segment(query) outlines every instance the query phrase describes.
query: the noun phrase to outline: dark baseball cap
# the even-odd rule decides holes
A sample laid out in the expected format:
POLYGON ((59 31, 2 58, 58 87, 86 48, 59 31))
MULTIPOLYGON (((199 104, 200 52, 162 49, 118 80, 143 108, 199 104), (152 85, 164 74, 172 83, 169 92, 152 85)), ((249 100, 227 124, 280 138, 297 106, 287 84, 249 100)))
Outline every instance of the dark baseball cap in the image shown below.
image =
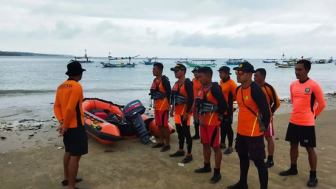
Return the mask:
POLYGON ((169 70, 174 71, 183 70, 187 70, 185 66, 182 64, 176 64, 175 67, 174 67, 169 70))
POLYGON ((226 66, 221 66, 223 67, 220 67, 218 71, 221 72, 219 71, 225 72, 231 75, 230 70, 230 68, 226 66))
POLYGON ((202 68, 199 66, 198 66, 194 67, 194 69, 192 71, 192 73, 199 72, 199 70, 202 68))
POLYGON ((248 72, 251 73, 255 73, 254 66, 248 62, 246 61, 247 62, 240 63, 238 67, 234 67, 233 70, 240 71, 248 72))

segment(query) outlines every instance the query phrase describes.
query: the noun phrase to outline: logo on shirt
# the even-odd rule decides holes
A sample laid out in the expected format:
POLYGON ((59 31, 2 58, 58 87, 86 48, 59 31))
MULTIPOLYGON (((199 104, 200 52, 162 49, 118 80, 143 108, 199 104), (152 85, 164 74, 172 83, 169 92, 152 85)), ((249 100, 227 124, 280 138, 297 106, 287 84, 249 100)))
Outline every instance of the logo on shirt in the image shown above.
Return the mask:
POLYGON ((250 98, 247 96, 245 96, 245 100, 248 100, 250 98))
POLYGON ((309 94, 310 92, 310 88, 305 88, 305 94, 309 94))

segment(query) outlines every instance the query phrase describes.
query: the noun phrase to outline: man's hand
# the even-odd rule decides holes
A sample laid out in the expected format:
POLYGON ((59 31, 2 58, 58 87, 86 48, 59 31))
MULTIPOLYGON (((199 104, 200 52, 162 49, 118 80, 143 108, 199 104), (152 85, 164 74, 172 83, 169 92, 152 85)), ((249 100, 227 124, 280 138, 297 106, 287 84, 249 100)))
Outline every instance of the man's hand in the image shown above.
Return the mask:
POLYGON ((170 112, 170 117, 174 117, 174 110, 172 108, 170 112))
POLYGON ((183 121, 187 121, 189 117, 189 113, 185 113, 183 116, 183 121))
POLYGON ((65 128, 61 125, 59 125, 56 131, 60 132, 59 133, 59 137, 63 136, 67 129, 68 128, 65 128))
POLYGON ((218 115, 218 120, 221 121, 223 120, 223 115, 218 115))

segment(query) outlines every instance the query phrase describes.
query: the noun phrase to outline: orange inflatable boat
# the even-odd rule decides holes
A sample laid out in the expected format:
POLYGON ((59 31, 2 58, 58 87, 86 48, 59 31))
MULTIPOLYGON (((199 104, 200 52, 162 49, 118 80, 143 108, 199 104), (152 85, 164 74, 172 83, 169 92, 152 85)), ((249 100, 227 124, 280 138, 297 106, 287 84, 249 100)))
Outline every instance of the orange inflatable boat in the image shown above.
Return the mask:
MULTIPOLYGON (((158 137, 159 133, 154 118, 147 115, 143 114, 145 109, 142 105, 140 101, 137 100, 130 103, 125 106, 118 105, 111 102, 96 98, 85 98, 83 101, 83 108, 85 115, 85 119, 84 117, 86 132, 100 142, 107 145, 113 144, 115 142, 123 139, 127 139, 139 137, 144 144, 148 142, 150 137, 147 136, 153 135, 158 137)), ((169 128, 172 133, 176 132, 169 123, 169 128)))

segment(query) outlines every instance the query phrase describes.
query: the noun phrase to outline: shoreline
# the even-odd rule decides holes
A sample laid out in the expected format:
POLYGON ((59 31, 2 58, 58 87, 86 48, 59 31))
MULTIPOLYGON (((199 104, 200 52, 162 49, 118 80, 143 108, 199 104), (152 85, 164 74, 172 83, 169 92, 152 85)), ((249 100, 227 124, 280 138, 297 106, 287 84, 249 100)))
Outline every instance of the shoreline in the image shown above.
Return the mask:
MULTIPOLYGON (((229 155, 223 155, 221 168, 222 180, 216 184, 208 183, 213 173, 205 174, 195 174, 193 170, 203 165, 202 146, 199 139, 193 141, 193 152, 194 160, 188 164, 181 166, 177 164, 184 158, 170 158, 168 154, 178 149, 177 134, 172 134, 171 139, 171 151, 162 154, 158 149, 153 149, 146 145, 142 145, 138 139, 123 140, 110 146, 104 146, 89 136, 89 153, 81 158, 78 176, 84 178, 84 182, 78 183, 79 187, 86 187, 98 189, 110 189, 112 185, 118 189, 128 188, 161 189, 174 187, 179 188, 193 188, 197 189, 210 188, 224 188, 228 185, 233 184, 239 179, 239 159, 235 152, 229 155)), ((11 142, 22 146, 17 149, 0 153, 0 162, 2 169, 0 180, 2 187, 14 189, 65 188, 60 185, 63 175, 62 157, 64 152, 62 139, 55 130, 57 122, 49 119, 40 129, 8 133, 12 136, 21 137, 21 140, 8 138, 0 141, 1 149, 5 146, 12 146, 11 142), (29 139, 29 133, 38 132, 29 139), (22 173, 19 177, 16 173, 22 173)), ((269 169, 269 187, 273 189, 294 188, 307 188, 306 184, 309 174, 309 167, 306 151, 301 146, 298 163, 299 174, 297 176, 279 177, 278 172, 287 169, 290 163, 289 156, 289 143, 284 140, 290 113, 275 114, 274 122, 275 126, 275 135, 274 139, 276 147, 274 156, 275 166, 269 169)), ((316 151, 318 155, 318 174, 319 184, 317 188, 330 189, 336 185, 336 177, 333 173, 334 169, 336 150, 333 139, 336 133, 334 116, 336 112, 336 108, 323 111, 316 121, 317 144, 316 151)), ((248 184, 251 189, 259 189, 259 182, 255 166, 251 162, 248 184)), ((233 127, 235 134, 237 125, 235 121, 233 127)), ((211 162, 212 168, 214 163, 212 154, 211 162)), ((195 128, 191 125, 192 134, 195 128)))

